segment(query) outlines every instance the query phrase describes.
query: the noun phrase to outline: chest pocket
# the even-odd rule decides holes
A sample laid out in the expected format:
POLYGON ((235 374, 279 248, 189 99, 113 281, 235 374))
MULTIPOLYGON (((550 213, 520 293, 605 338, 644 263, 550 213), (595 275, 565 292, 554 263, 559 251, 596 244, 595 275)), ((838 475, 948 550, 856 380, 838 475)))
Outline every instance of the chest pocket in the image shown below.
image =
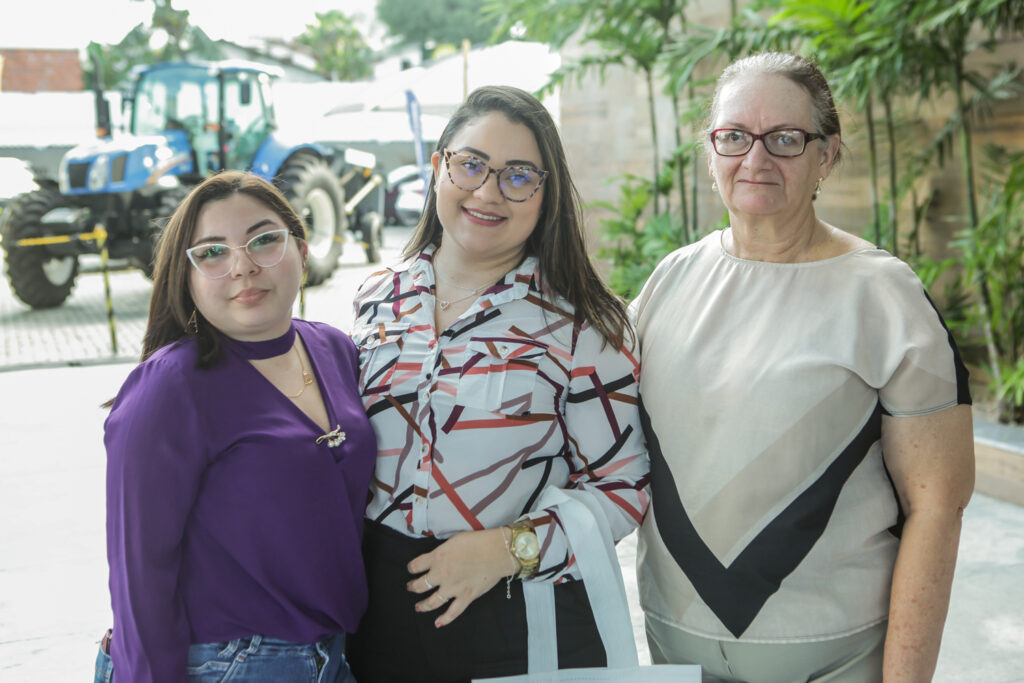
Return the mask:
POLYGON ((467 359, 461 370, 455 402, 466 407, 517 415, 529 412, 533 407, 538 375, 538 366, 548 349, 547 345, 528 338, 496 337, 472 338, 467 345, 467 359))
POLYGON ((379 323, 364 337, 356 340, 360 356, 359 390, 362 395, 393 393, 403 384, 403 371, 400 362, 403 340, 409 324, 399 323, 379 323))

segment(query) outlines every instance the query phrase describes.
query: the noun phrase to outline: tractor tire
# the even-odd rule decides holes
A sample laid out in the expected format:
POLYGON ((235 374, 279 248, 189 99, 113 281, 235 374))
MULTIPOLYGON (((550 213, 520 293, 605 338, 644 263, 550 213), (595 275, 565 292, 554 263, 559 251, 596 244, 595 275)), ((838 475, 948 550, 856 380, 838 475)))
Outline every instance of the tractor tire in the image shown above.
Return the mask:
POLYGON ((19 299, 34 309, 52 308, 61 305, 70 295, 74 287, 78 271, 78 258, 74 255, 55 257, 49 253, 46 247, 35 246, 21 247, 15 245, 16 241, 24 238, 47 236, 47 228, 42 222, 43 215, 63 205, 64 201, 58 192, 48 189, 41 189, 18 196, 7 208, 0 224, 0 231, 5 252, 5 271, 12 290, 19 299))
POLYGON ((379 214, 375 212, 370 212, 363 216, 361 224, 361 236, 364 246, 368 264, 380 263, 381 259, 381 253, 383 234, 383 223, 379 214))
POLYGON ((131 258, 131 265, 140 269, 147 279, 152 280, 154 272, 155 260, 160 238, 171 217, 181 203, 188 196, 189 188, 180 187, 171 189, 159 195, 158 204, 148 225, 149 239, 151 246, 150 252, 147 258, 131 258))
POLYGON ((324 161, 312 155, 305 154, 296 156, 285 163, 280 172, 280 188, 306 226, 308 250, 307 286, 315 286, 327 280, 337 268, 347 229, 347 218, 345 214, 345 193, 338 179, 324 161))

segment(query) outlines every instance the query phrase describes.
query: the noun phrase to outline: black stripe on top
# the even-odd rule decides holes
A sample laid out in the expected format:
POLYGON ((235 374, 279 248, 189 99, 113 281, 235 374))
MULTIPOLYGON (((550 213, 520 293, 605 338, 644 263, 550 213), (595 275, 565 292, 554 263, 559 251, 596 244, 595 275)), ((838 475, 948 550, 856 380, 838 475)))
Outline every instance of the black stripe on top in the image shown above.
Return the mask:
POLYGON ((923 294, 934 311, 947 335, 947 339, 953 353, 957 390, 957 405, 972 405, 972 399, 970 394, 968 381, 969 375, 968 369, 962 359, 960 351, 951 332, 945 322, 941 314, 926 291, 923 294))
POLYGON ((651 502, 656 516, 658 531, 667 549, 703 600, 735 637, 739 638, 783 581, 800 564, 823 533, 845 483, 881 435, 882 410, 878 403, 855 437, 819 477, 753 539, 728 568, 723 565, 699 535, 681 502, 672 473, 666 461, 641 399, 640 406, 641 421, 647 440, 651 463, 651 502))

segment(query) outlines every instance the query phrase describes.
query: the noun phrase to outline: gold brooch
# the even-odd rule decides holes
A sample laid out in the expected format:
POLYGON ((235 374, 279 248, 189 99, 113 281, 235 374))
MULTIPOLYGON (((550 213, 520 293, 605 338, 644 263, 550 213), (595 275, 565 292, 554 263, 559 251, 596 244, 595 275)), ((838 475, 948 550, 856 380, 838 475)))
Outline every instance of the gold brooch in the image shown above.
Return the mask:
POLYGON ((340 424, 335 427, 335 429, 322 435, 316 439, 316 444, 320 444, 325 441, 329 447, 333 448, 341 445, 346 440, 346 433, 341 431, 340 424))

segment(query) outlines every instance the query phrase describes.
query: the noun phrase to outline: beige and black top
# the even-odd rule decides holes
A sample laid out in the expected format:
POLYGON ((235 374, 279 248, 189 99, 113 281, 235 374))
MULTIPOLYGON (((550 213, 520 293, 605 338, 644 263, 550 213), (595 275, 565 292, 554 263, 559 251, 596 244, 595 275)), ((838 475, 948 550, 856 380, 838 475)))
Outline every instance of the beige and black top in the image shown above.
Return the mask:
POLYGON ((818 262, 790 264, 749 261, 733 257, 722 248, 719 231, 664 258, 631 308, 642 344, 641 396, 652 469, 652 505, 640 533, 638 577, 642 604, 648 616, 701 636, 759 642, 822 640, 856 632, 886 619, 901 513, 880 449, 882 415, 916 416, 971 402, 965 369, 952 338, 912 269, 883 250, 870 247, 818 262))

